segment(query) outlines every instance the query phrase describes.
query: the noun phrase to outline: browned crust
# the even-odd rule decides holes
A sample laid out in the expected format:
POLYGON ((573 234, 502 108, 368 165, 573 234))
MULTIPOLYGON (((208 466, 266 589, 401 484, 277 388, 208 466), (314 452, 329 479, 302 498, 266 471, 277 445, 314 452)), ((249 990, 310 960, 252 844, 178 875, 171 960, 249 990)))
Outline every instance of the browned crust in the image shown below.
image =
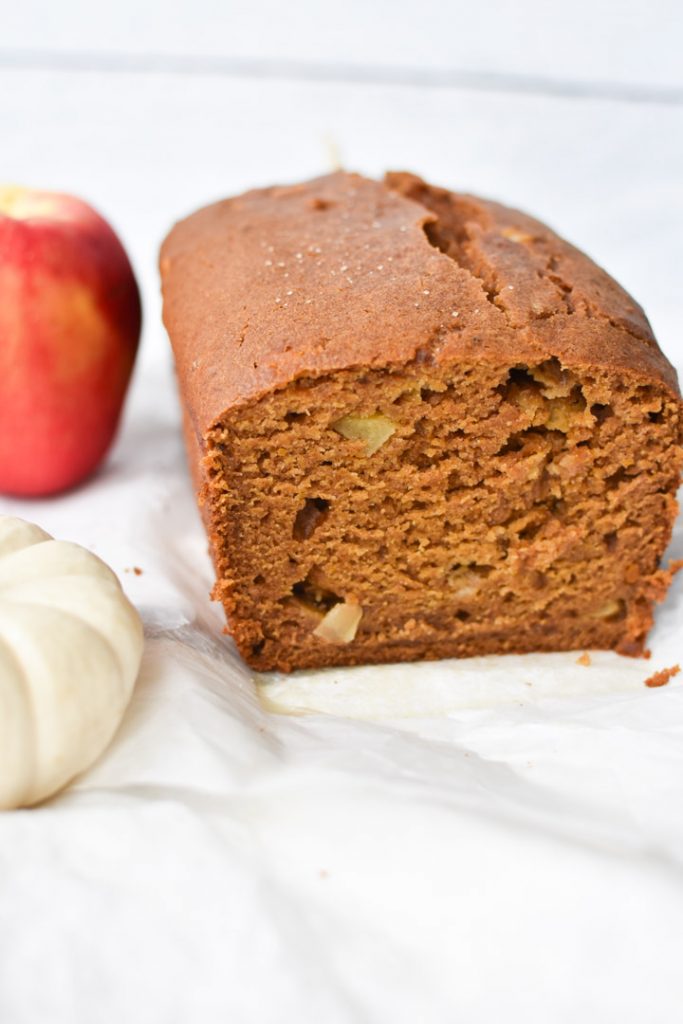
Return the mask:
POLYGON ((515 354, 521 363, 554 354, 565 366, 600 366, 648 377, 679 395, 675 372, 659 349, 643 311, 619 285, 587 257, 543 225, 524 214, 495 203, 434 188, 407 174, 389 175, 384 183, 341 172, 298 185, 258 190, 208 206, 176 225, 163 244, 160 259, 165 323, 173 346, 182 397, 196 432, 202 437, 226 409, 249 402, 304 375, 315 376, 350 367, 403 365, 427 354, 437 363, 463 359, 498 363, 515 354), (431 245, 424 231, 437 217, 424 203, 426 198, 437 211, 445 201, 454 203, 469 235, 465 263, 431 245))

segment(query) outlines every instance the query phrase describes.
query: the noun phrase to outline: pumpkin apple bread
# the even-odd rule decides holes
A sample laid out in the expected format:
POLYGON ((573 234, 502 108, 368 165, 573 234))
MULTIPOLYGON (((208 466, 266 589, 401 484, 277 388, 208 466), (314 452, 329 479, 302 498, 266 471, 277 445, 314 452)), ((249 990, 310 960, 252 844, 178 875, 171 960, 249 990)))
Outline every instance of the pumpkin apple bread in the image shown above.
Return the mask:
POLYGON ((175 354, 191 462, 218 576, 213 596, 223 603, 235 643, 250 665, 264 670, 513 652, 601 648, 642 654, 654 603, 665 595, 672 574, 658 566, 672 532, 681 464, 681 401, 674 371, 660 351, 642 310, 605 272, 535 219, 492 202, 435 188, 408 174, 390 174, 382 183, 341 172, 303 184, 255 191, 201 210, 173 228, 161 251, 165 320, 175 354))

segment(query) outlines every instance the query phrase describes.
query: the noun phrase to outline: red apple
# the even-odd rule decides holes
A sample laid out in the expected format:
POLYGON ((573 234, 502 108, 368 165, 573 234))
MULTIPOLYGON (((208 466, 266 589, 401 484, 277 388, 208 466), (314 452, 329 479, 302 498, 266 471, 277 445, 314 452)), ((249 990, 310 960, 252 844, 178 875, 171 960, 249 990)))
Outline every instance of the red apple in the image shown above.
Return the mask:
POLYGON ((0 188, 0 492, 30 496, 54 494, 78 483, 99 465, 113 440, 139 341, 141 314, 139 291, 128 257, 113 230, 89 205, 74 197, 14 187, 0 188))

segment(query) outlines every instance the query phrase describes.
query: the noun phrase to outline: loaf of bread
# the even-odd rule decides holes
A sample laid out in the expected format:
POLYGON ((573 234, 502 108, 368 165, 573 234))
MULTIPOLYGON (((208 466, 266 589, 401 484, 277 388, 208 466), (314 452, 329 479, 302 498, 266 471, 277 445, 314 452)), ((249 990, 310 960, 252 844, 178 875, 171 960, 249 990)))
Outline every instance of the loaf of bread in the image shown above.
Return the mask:
POLYGON ((301 185, 260 190, 204 208, 173 228, 161 251, 165 321, 175 354, 189 454, 217 573, 214 597, 224 605, 230 632, 247 663, 264 670, 518 652, 597 648, 642 654, 655 601, 663 599, 672 574, 659 564, 672 532, 681 464, 681 402, 675 372, 660 351, 640 306, 598 266, 535 219, 496 203, 436 188, 409 174, 389 174, 383 183, 338 172, 301 185))

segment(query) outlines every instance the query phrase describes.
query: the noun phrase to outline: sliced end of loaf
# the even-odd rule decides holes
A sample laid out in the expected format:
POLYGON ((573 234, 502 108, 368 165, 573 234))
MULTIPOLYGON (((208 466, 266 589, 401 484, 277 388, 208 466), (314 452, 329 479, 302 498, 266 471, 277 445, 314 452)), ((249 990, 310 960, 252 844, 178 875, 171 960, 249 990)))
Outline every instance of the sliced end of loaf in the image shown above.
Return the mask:
POLYGON ((224 604, 233 638, 249 664, 263 670, 530 651, 600 648, 642 654, 655 600, 663 598, 671 576, 658 565, 671 536, 681 464, 679 402, 663 385, 637 374, 591 366, 563 367, 555 357, 532 364, 436 364, 429 358, 398 369, 348 370, 327 376, 300 379, 260 400, 226 411, 204 438, 205 501, 217 577, 214 596, 224 604))

